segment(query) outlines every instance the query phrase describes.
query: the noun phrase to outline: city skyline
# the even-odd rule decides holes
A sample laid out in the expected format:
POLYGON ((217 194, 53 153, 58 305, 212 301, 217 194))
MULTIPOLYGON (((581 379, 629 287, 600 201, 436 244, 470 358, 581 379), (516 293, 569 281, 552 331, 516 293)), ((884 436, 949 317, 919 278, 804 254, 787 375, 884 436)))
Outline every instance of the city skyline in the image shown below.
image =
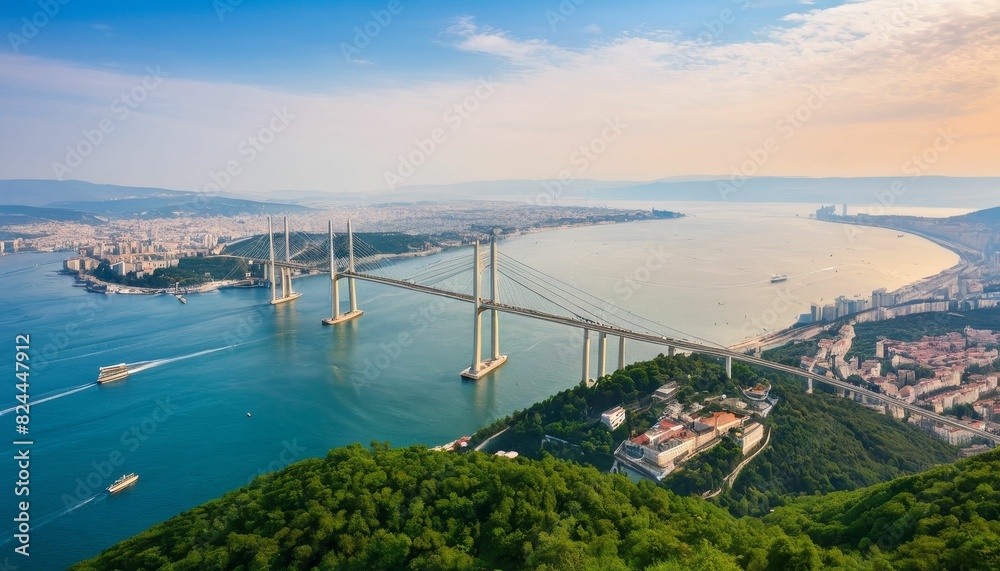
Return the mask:
POLYGON ((109 3, 87 7, 56 1, 7 3, 0 12, 7 48, 0 57, 5 121, 17 136, 7 138, 0 164, 6 178, 78 179, 101 183, 203 190, 218 172, 229 175, 225 191, 254 192, 282 189, 346 192, 483 180, 554 179, 567 170, 578 178, 638 181, 685 175, 748 176, 823 176, 996 175, 997 124, 997 2, 725 2, 665 7, 643 1, 628 11, 599 2, 438 6, 420 2, 340 3, 334 8, 307 1, 291 7, 226 0, 134 6, 109 3))

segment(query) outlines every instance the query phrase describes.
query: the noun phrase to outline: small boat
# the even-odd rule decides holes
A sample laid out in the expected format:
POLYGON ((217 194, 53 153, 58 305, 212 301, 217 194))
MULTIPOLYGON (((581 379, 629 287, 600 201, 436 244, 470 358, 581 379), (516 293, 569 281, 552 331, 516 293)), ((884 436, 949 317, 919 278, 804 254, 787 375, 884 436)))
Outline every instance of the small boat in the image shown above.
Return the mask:
POLYGON ((122 363, 117 365, 106 367, 101 367, 99 370, 99 375, 96 381, 101 384, 126 378, 130 374, 125 363, 122 363))
POLYGON ((186 304, 187 302, 185 298, 181 295, 180 294, 176 294, 176 297, 179 302, 183 304, 186 304))
POLYGON ((770 282, 773 283, 777 283, 785 281, 788 279, 787 275, 781 274, 775 274, 771 277, 770 282))
POLYGON ((117 479, 112 485, 107 488, 107 492, 114 494, 121 490, 134 484, 138 479, 138 475, 134 473, 129 473, 131 474, 124 475, 117 479))

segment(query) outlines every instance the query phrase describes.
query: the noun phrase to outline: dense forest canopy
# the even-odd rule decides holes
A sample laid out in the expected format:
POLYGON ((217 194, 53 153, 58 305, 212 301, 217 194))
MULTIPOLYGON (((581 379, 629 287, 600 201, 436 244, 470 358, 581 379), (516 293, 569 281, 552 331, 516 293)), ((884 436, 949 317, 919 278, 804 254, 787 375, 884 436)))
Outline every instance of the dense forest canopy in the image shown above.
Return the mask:
POLYGON ((257 479, 248 486, 168 520, 71 568, 77 571, 104 569, 414 569, 480 569, 710 571, 743 569, 757 571, 837 569, 885 570, 996 569, 1000 564, 996 547, 1000 504, 1000 454, 992 453, 862 490, 797 499, 765 519, 736 518, 706 500, 679 496, 646 482, 634 485, 625 478, 549 457, 539 461, 495 457, 476 452, 462 455, 429 451, 422 447, 394 449, 375 443, 370 450, 357 445, 332 450, 325 459, 309 459, 257 479))

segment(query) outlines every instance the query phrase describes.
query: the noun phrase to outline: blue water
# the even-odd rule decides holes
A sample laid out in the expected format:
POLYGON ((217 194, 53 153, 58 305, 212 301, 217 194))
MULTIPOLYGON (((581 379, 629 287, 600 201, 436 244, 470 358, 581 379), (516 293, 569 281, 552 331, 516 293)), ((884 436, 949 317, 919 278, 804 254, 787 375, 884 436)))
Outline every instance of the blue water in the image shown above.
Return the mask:
MULTIPOLYGON (((31 408, 30 498, 15 498, 14 413, 0 415, 0 434, 6 433, 0 470, 7 492, 0 495, 6 540, 12 538, 16 501, 29 499, 32 527, 29 559, 13 553, 16 541, 2 546, 12 563, 35 569, 62 568, 169 517, 249 482, 254 476, 350 442, 389 441, 395 445, 444 443, 578 382, 580 355, 553 351, 553 344, 579 343, 579 332, 508 316, 503 322, 503 351, 518 356, 492 377, 475 383, 461 381, 458 374, 470 362, 471 305, 364 283, 358 285, 363 318, 339 327, 325 327, 319 322, 329 314, 329 278, 320 276, 297 279, 294 287, 304 295, 293 303, 271 307, 266 289, 227 290, 188 296, 184 306, 172 296, 97 295, 71 286, 72 279, 56 274, 64 254, 33 254, 0 257, 0 276, 6 296, 0 314, 0 335, 13 370, 15 334, 31 335, 31 408), (126 362, 137 371, 122 381, 94 387, 98 367, 126 362), (137 485, 109 498, 103 491, 116 477, 129 471, 141 475, 137 485)), ((4 410, 16 404, 13 374, 0 401, 4 410)))
MULTIPOLYGON (((395 445, 442 444, 579 382, 581 373, 581 331, 503 315, 501 350, 511 358, 497 373, 477 382, 461 382, 459 372, 470 365, 472 310, 467 304, 359 281, 360 319, 333 328, 320 324, 329 314, 329 277, 313 276, 295 280, 301 299, 273 307, 266 289, 225 290, 188 296, 184 306, 172 296, 97 295, 71 286, 73 279, 56 274, 65 253, 0 256, 0 364, 7 359, 8 380, 0 394, 0 412, 17 404, 13 372, 15 334, 31 335, 30 420, 30 497, 15 497, 15 413, 0 413, 0 538, 3 558, 24 569, 62 569, 154 524, 243 485, 255 476, 303 458, 323 456, 329 448, 355 442, 388 441, 395 445), (13 529, 18 500, 30 500, 30 559, 14 553, 13 529), (94 386, 99 367, 124 362, 136 371, 124 381, 94 386), (110 498, 103 490, 121 473, 138 472, 138 484, 110 498)), ((788 289, 806 308, 810 299, 904 283, 947 267, 953 256, 922 240, 869 229, 859 236, 845 236, 839 226, 798 219, 706 213, 681 220, 563 230, 504 241, 502 251, 615 303, 671 325, 686 334, 729 344, 746 336, 753 315, 767 315, 779 297, 768 278, 773 271, 789 273, 788 289), (670 253, 669 262, 646 272, 641 282, 628 282, 650 267, 650 252, 663 247, 670 253)), ((627 361, 650 358, 662 349, 629 343, 627 361)), ((791 324, 800 307, 777 312, 773 327, 791 324)), ((416 259, 401 263, 400 276, 432 260, 416 259)), ((617 363, 617 340, 609 340, 608 363, 617 363)), ((469 256, 467 248, 436 257, 469 256)))

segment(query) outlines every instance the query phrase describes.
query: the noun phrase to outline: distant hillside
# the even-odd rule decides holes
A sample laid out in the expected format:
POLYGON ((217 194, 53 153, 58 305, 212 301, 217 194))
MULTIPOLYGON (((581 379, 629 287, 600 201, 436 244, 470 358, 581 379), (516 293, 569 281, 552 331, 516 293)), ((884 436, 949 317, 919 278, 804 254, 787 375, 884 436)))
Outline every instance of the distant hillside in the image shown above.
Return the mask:
MULTIPOLYGON (((954 217, 954 220, 985 224, 993 227, 995 230, 1000 231, 1000 207, 995 207, 970 213, 964 216, 954 217)), ((1000 201, 1000 193, 998 193, 997 201, 1000 201)))
POLYGON ((100 201, 55 202, 53 206, 74 209, 110 218, 170 218, 182 216, 229 216, 241 214, 274 214, 286 212, 299 212, 312 210, 304 206, 219 197, 204 198, 191 192, 175 196, 135 198, 100 201))
MULTIPOLYGON (((901 179, 890 177, 820 178, 798 177, 761 177, 731 180, 729 176, 692 176, 648 181, 603 181, 588 179, 573 179, 569 182, 533 180, 478 181, 444 185, 425 185, 405 186, 395 190, 332 196, 364 200, 402 200, 493 199, 522 201, 585 200, 599 204, 615 200, 668 201, 784 202, 868 205, 880 203, 878 197, 901 179)), ((919 206, 985 208, 995 206, 1000 195, 1000 178, 924 176, 914 180, 908 177, 905 181, 906 192, 893 197, 893 204, 919 206)))
POLYGON ((64 181, 50 180, 0 180, 0 202, 11 204, 34 206, 44 206, 59 202, 82 201, 104 201, 131 198, 166 197, 183 195, 190 193, 168 189, 97 184, 75 180, 64 181))
POLYGON ((72 209, 60 208, 49 208, 14 205, 0 205, 0 226, 27 224, 45 222, 74 222, 88 224, 100 224, 104 222, 91 214, 72 209))
MULTIPOLYGON (((568 181, 515 179, 492 181, 475 181, 451 184, 404 186, 392 191, 386 190, 339 192, 333 188, 328 192, 282 189, 238 195, 224 192, 219 198, 245 198, 256 201, 321 205, 352 203, 476 200, 504 200, 544 204, 588 201, 599 204, 615 200, 664 201, 793 202, 800 203, 869 205, 879 204, 878 197, 901 179, 890 177, 820 178, 798 177, 761 177, 731 180, 730 176, 686 176, 647 181, 608 181, 572 178, 568 181)), ((0 180, 0 202, 33 206, 48 206, 54 203, 95 202, 124 199, 181 196, 192 193, 167 189, 94 184, 81 181, 31 180, 0 180)), ((956 177, 924 176, 916 179, 905 179, 906 192, 893 196, 893 204, 940 207, 991 208, 997 205, 1000 194, 1000 177, 956 177)))
POLYGON ((0 201, 21 206, 47 207, 79 212, 106 218, 165 218, 196 215, 212 216, 217 215, 225 216, 256 213, 270 214, 311 210, 304 206, 275 202, 262 202, 225 194, 208 197, 194 192, 155 188, 102 185, 81 181, 29 180, 0 180, 0 201))

